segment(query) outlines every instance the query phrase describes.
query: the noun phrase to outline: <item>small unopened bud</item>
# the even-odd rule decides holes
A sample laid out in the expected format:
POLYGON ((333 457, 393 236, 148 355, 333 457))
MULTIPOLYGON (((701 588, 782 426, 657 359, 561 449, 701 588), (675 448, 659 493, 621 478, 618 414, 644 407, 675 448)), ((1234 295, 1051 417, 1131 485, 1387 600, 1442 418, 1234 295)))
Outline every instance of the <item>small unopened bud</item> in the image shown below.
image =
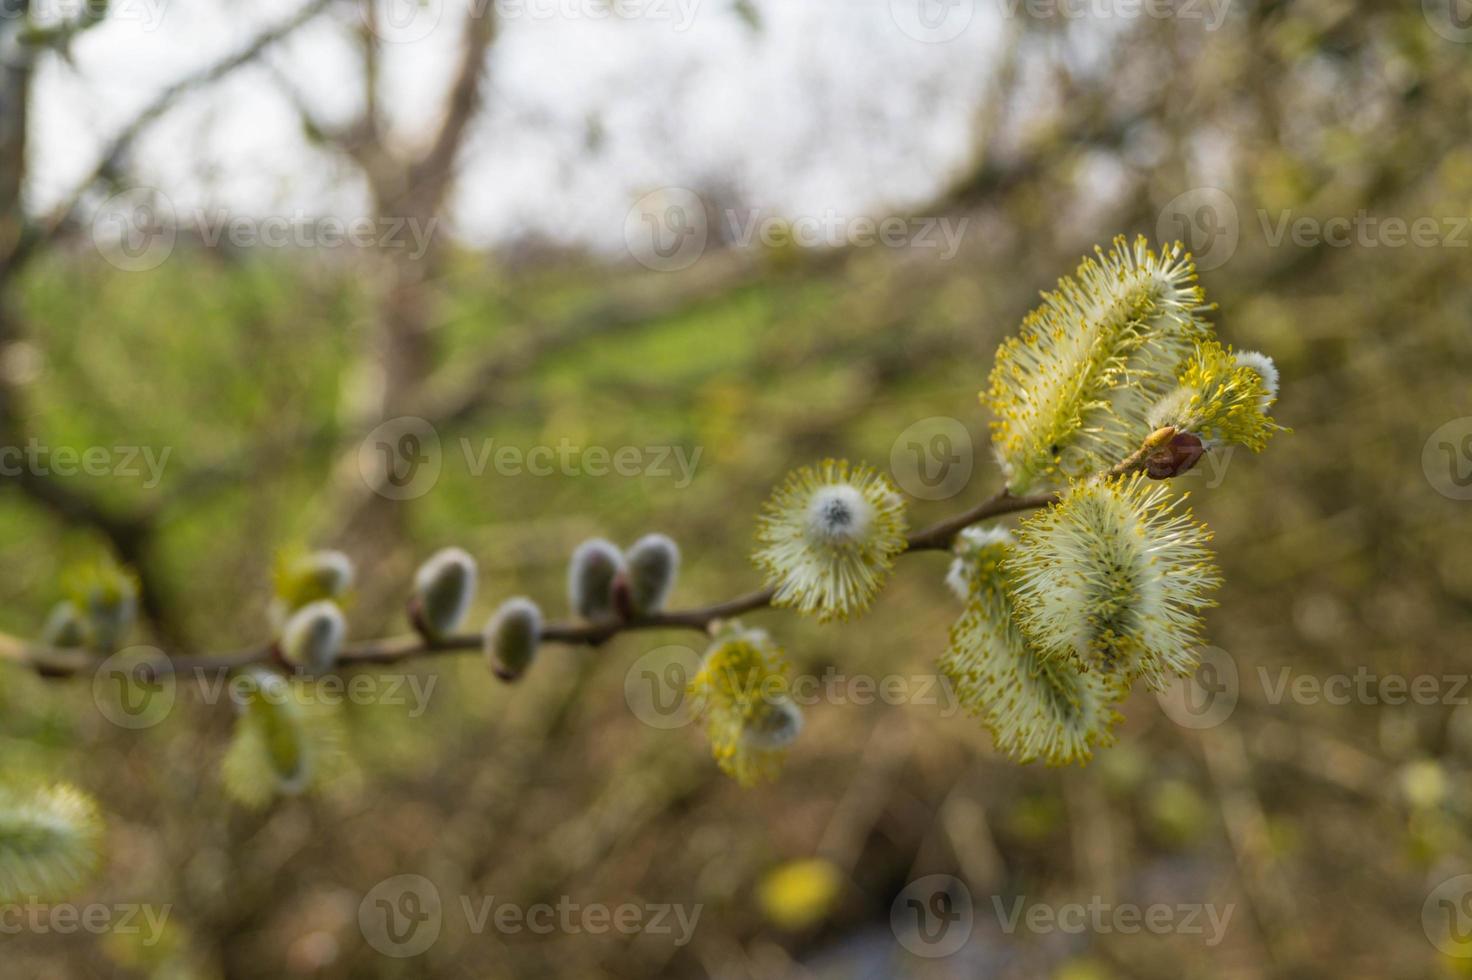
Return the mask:
POLYGON ((452 633, 461 623, 469 609, 476 588, 477 568, 475 560, 463 549, 451 547, 435 552, 415 573, 414 596, 411 602, 411 616, 417 629, 432 638, 441 638, 452 633))
POLYGON ((342 647, 346 632, 346 622, 339 608, 331 601, 319 600, 302 607, 289 618, 283 630, 280 642, 280 649, 283 659, 294 666, 312 673, 324 673, 332 668, 342 647))
POLYGON ((680 552, 674 541, 664 534, 654 533, 640 538, 627 552, 629 598, 633 612, 641 615, 656 612, 663 607, 674 585, 680 561, 680 552))
POLYGON ((1146 472, 1151 479, 1160 480, 1177 476, 1190 470, 1197 463, 1204 452, 1204 445, 1199 437, 1189 432, 1177 432, 1170 440, 1153 451, 1146 459, 1146 472))
POLYGON ((1177 429, 1170 425, 1163 425, 1151 432, 1144 440, 1144 445, 1147 450, 1156 450, 1168 443, 1177 433, 1177 429))
POLYGON ((85 646, 87 638, 86 624, 77 605, 70 600, 62 600, 51 609, 41 634, 40 640, 43 645, 55 648, 76 648, 85 646))
POLYGON ((615 579, 625 567, 624 559, 618 548, 603 538, 594 538, 583 542, 575 549, 570 563, 568 584, 570 604, 577 614, 589 620, 609 618, 615 611, 613 593, 615 579))
POLYGON ((504 602, 487 622, 483 634, 483 645, 490 669, 500 679, 507 682, 514 681, 524 673, 534 658, 541 640, 542 616, 539 607, 527 597, 516 597, 504 602))

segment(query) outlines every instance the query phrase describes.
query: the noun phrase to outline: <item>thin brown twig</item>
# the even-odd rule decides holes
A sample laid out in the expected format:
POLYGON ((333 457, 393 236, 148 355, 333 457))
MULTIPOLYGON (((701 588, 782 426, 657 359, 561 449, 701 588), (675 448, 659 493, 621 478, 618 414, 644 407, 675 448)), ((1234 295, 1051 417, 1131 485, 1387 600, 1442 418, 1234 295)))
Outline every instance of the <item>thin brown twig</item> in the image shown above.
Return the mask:
POLYGON ((94 165, 47 219, 39 226, 26 229, 9 254, 0 257, 0 280, 13 276, 27 260, 61 234, 75 215, 91 189, 105 179, 141 135, 182 97, 214 82, 254 61, 268 49, 293 33, 328 8, 334 0, 310 0, 291 17, 257 35, 233 55, 183 78, 167 86, 107 142, 94 165))

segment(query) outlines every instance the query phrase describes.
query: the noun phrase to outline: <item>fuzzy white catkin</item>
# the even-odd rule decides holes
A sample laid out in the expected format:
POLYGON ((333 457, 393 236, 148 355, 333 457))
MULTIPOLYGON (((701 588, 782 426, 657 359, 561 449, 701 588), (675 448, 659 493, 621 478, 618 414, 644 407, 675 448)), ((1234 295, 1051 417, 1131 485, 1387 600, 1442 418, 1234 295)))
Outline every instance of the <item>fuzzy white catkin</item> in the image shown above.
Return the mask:
POLYGON ((1120 675, 1126 682, 1142 677, 1153 691, 1163 690, 1172 676, 1188 676, 1198 665, 1202 610, 1214 603, 1210 595, 1222 582, 1208 545, 1211 533, 1162 485, 1138 472, 1126 478, 1075 483, 1059 503, 1024 520, 1006 563, 1018 607, 1017 623, 1027 640, 1048 659, 1072 658, 1095 673, 1120 675))
POLYGON ((543 620, 540 608, 527 597, 515 597, 504 602, 488 620, 483 633, 483 647, 490 670, 503 681, 513 681, 522 675, 532 662, 540 644, 543 620))
POLYGON ((283 630, 280 646, 282 655, 289 663, 313 673, 321 673, 331 669, 337 658, 346 635, 346 622, 339 608, 330 600, 319 600, 303 607, 289 618, 283 630))
POLYGON ((471 605, 477 583, 477 566, 474 558, 461 548, 451 547, 438 551, 422 564, 415 575, 414 591, 421 621, 432 636, 442 637, 451 633, 461 624, 471 605))
POLYGON ((28 781, 8 781, 0 786, 0 853, 0 903, 7 905, 62 900, 72 895, 95 870, 101 858, 104 829, 96 804, 86 795, 68 784, 33 785, 28 781))
POLYGON ((631 602, 635 612, 642 614, 655 612, 663 608, 676 580, 680 559, 679 548, 672 539, 662 533, 652 533, 642 537, 627 551, 626 558, 631 602))
POLYGON ((1251 350, 1236 351, 1235 360, 1237 364, 1246 366, 1257 372, 1263 380, 1264 392, 1261 407, 1265 410, 1277 400, 1279 390, 1280 378, 1278 369, 1272 358, 1260 352, 1251 350))
POLYGON ((1020 763, 1041 759, 1052 765, 1088 761, 1096 749, 1113 743, 1112 727, 1120 720, 1112 706, 1124 693, 1123 685, 1098 671, 1083 671, 1071 659, 1049 659, 1023 636, 1017 626, 1006 559, 1016 548, 1011 534, 999 528, 971 529, 957 545, 957 567, 952 572, 963 588, 968 607, 952 628, 950 642, 939 664, 959 704, 982 719, 999 751, 1020 763))
POLYGON ((610 617, 614 612, 612 591, 615 578, 626 568, 623 555, 615 545, 605 539, 595 538, 583 542, 575 550, 570 561, 568 584, 570 605, 577 614, 588 620, 596 620, 610 617))
POLYGON ((964 602, 969 601, 979 580, 993 571, 993 566, 1014 542, 1012 532, 1003 527, 989 527, 974 526, 963 529, 958 535, 953 548, 954 557, 945 581, 953 594, 964 602))
POLYGON ((772 604, 792 607, 825 621, 864 612, 885 582, 894 559, 905 547, 905 504, 888 478, 867 465, 827 458, 815 467, 805 466, 793 471, 774 491, 758 521, 757 548, 752 557, 775 592, 772 604))

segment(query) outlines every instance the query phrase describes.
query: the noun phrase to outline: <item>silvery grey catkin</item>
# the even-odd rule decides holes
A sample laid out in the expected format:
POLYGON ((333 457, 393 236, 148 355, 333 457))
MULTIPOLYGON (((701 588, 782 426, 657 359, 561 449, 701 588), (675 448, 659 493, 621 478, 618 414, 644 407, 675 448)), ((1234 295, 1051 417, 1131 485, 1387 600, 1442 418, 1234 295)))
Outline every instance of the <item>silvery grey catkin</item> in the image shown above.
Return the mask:
POLYGON ((679 548, 672 539, 662 533, 651 533, 640 538, 626 553, 629 596, 633 611, 637 614, 644 615, 658 611, 663 608, 676 580, 680 559, 679 548))
POLYGON ((330 670, 336 661, 346 635, 346 622, 338 606, 329 600, 318 600, 303 607, 289 618, 283 630, 280 645, 282 656, 288 663, 312 673, 322 673, 330 670))
POLYGON ((483 648, 491 671, 501 680, 511 682, 520 677, 531 664, 541 640, 542 616, 540 609, 533 601, 525 597, 515 597, 504 602, 487 622, 483 634, 483 648))
POLYGON ((474 595, 477 579, 476 561, 462 548, 450 547, 438 551, 422 564, 415 575, 412 613, 416 626, 433 638, 442 638, 454 632, 467 614, 474 595))
POLYGON ((625 568, 624 558, 618 548, 606 539, 594 538, 585 541, 576 548, 570 561, 568 585, 570 605, 577 614, 591 621, 609 618, 615 614, 613 594, 615 579, 625 568))

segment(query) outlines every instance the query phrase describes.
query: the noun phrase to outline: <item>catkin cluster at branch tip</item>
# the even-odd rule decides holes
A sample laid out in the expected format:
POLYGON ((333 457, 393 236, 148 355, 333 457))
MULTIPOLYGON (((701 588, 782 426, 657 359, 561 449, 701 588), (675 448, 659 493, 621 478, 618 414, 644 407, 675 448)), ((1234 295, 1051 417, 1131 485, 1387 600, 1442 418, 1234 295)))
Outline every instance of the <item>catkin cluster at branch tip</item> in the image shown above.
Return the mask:
MULTIPOLYGON (((1221 580, 1209 548, 1210 534, 1160 481, 1183 474, 1207 453, 1235 444, 1259 451, 1280 427, 1267 413, 1277 400, 1279 379, 1273 360, 1258 352, 1235 354, 1215 340, 1192 260, 1178 242, 1155 251, 1144 239, 1118 238, 1059 284, 1024 321, 1020 334, 1000 346, 983 400, 993 409, 992 437, 1010 499, 1043 507, 1014 533, 1002 527, 967 527, 955 536, 947 585, 966 605, 940 664, 963 700, 989 727, 999 750, 1019 761, 1082 762, 1113 740, 1114 708, 1138 679, 1154 690, 1196 668, 1203 611, 1221 580)), ((756 559, 773 591, 773 601, 828 620, 866 609, 885 580, 894 557, 906 549, 903 502, 887 479, 869 469, 831 460, 794 472, 775 491, 758 522, 756 559)), ((718 758, 731 758, 730 736, 717 741, 718 758)))
POLYGON ((1280 426, 1267 414, 1278 398, 1279 372, 1269 356, 1224 348, 1200 316, 1207 308, 1188 255, 1176 244, 1156 253, 1140 238, 1131 247, 1118 238, 1109 252, 1087 261, 1025 320, 1021 334, 1001 346, 985 400, 993 407, 993 444, 1014 494, 1041 484, 1065 484, 1058 500, 1022 521, 1015 536, 1001 528, 967 529, 957 537, 948 584, 967 603, 940 664, 965 703, 985 721, 999 750, 1019 761, 1082 762, 1113 739, 1114 709, 1137 679, 1155 691, 1197 667, 1203 614, 1221 581, 1210 547, 1211 534, 1161 481, 1184 474, 1206 453, 1237 444, 1259 452, 1280 426))

